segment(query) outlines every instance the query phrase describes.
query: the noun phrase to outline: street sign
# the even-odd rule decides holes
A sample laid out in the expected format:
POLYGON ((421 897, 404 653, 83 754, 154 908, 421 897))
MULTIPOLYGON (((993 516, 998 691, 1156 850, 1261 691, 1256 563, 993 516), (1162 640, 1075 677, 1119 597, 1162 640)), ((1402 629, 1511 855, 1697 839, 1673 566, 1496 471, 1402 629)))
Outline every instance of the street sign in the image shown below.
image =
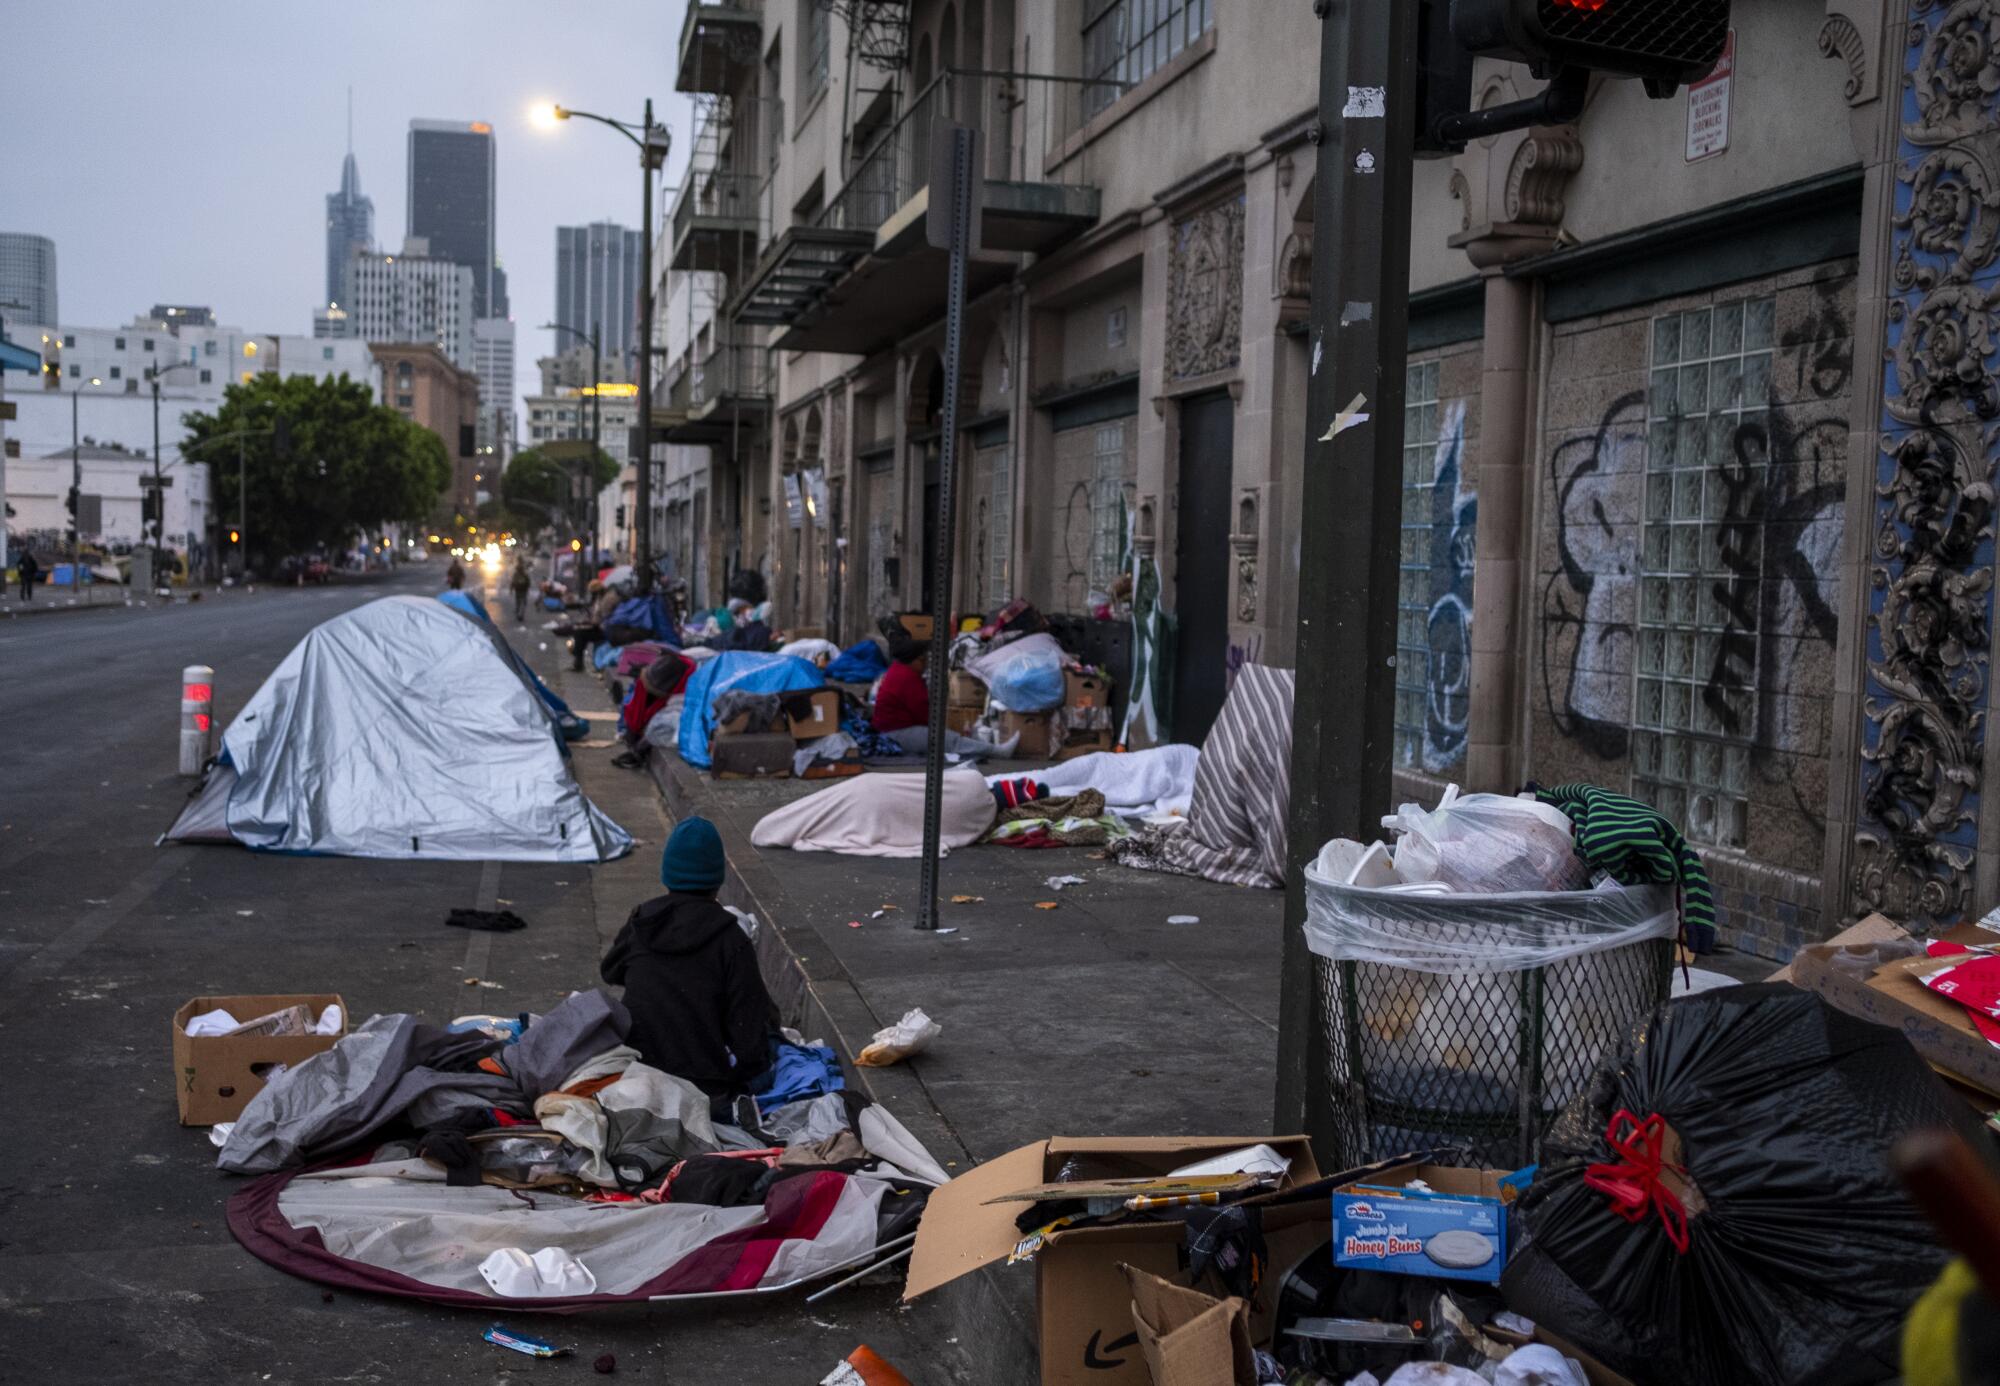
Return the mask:
POLYGON ((142 489, 151 489, 157 487, 172 487, 175 479, 170 476, 161 476, 157 477, 142 475, 139 479, 139 484, 142 489))
POLYGON ((1693 163, 1725 153, 1729 143, 1732 80, 1737 34, 1733 28, 1729 32, 1722 55, 1709 75, 1689 86, 1687 101, 1687 129, 1686 162, 1693 163))

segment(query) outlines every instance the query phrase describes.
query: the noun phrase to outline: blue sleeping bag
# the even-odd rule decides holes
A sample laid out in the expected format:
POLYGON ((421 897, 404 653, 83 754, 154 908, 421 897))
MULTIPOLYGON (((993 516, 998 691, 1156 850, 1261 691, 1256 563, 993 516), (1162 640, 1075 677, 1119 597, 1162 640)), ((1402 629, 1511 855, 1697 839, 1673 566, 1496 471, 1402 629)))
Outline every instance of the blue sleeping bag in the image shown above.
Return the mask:
POLYGON ((649 597, 632 597, 621 602, 603 624, 606 629, 618 626, 631 626, 648 632, 649 638, 679 649, 680 641, 664 599, 657 595, 649 597))
POLYGON ((746 651, 728 651, 702 662, 688 678, 684 692, 684 707, 679 726, 678 745, 681 756, 688 764, 703 769, 711 766, 710 743, 714 727, 713 704, 725 692, 780 693, 824 687, 822 672, 809 661, 795 657, 746 651))
POLYGON ((830 663, 825 672, 827 679, 837 682, 864 684, 871 683, 886 672, 888 662, 881 646, 872 639, 866 639, 845 649, 830 663))

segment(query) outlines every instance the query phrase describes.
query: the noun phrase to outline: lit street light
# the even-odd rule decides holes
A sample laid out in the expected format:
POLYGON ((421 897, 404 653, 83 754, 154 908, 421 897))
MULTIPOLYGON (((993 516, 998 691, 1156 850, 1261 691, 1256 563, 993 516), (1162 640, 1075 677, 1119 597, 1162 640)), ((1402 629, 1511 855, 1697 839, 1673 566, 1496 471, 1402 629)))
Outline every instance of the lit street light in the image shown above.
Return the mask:
POLYGON ((634 575, 640 592, 651 592, 653 583, 651 557, 652 487, 651 411, 654 289, 652 274, 654 174, 664 165, 671 144, 670 131, 654 122, 652 100, 645 100, 643 120, 637 126, 589 112, 570 109, 554 103, 535 108, 534 123, 550 129, 556 123, 578 117, 603 124, 626 136, 639 151, 642 165, 641 330, 637 367, 637 401, 640 445, 637 461, 635 507, 637 513, 632 544, 634 575))

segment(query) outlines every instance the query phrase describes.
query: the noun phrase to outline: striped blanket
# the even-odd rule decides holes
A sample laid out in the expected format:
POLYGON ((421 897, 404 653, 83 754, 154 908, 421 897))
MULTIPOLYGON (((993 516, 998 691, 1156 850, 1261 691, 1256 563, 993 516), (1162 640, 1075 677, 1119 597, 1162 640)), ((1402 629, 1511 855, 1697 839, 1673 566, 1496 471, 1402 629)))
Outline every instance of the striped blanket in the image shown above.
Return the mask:
POLYGON ((1139 869, 1174 872, 1237 885, 1280 889, 1285 881, 1294 672, 1251 664, 1239 669, 1221 713, 1201 749, 1186 826, 1163 831, 1152 827, 1109 845, 1114 860, 1139 869))

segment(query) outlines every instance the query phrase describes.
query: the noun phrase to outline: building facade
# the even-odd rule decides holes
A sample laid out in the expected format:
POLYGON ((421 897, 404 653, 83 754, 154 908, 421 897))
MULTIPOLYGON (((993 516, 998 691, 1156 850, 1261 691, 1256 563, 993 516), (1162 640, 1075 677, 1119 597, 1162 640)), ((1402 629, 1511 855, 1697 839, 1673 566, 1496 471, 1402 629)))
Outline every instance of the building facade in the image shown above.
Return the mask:
POLYGON ((615 360, 627 372, 636 343, 642 243, 640 233, 614 223, 600 222, 582 226, 556 227, 556 310, 554 320, 583 334, 598 333, 600 351, 607 361, 615 360))
POLYGON ((0 232, 0 317, 10 322, 47 323, 60 321, 57 287, 56 245, 51 238, 30 233, 0 232))
POLYGON ((344 159, 339 190, 326 196, 326 272, 323 304, 338 305, 349 299, 349 276, 354 257, 374 251, 373 201, 361 193, 355 156, 350 148, 344 159))
MULTIPOLYGON (((1777 959, 1873 908, 1929 930, 2000 902, 2000 807, 1987 814, 1992 588, 1985 515, 1994 471, 1990 297, 2000 266, 1985 168, 2000 167, 2000 82, 1971 58, 2000 14, 1990 0, 1770 0, 1736 8, 1731 69, 1700 90, 1653 101, 1636 83, 1597 81, 1581 118, 1480 141, 1414 169, 1408 367, 1369 427, 1399 427, 1405 449, 1395 750, 1400 798, 1583 779, 1654 803, 1700 847, 1714 879, 1727 942, 1777 959)), ((660 337, 673 343, 658 427, 707 453, 704 562, 712 583, 745 566, 768 577, 781 623, 852 640, 884 612, 924 607, 938 545, 955 552, 955 606, 986 611, 1016 595, 1078 622, 1128 679, 1126 741, 1201 740, 1242 664, 1293 662, 1299 556, 1325 529, 1298 506, 1305 466, 1333 464, 1305 388, 1334 313, 1311 302, 1313 256, 1341 253, 1313 223, 1319 25, 1310 6, 1226 7, 1207 0, 930 0, 840 8, 779 0, 761 7, 689 6, 676 78, 697 104, 693 166, 663 236, 660 337), (982 132, 982 249, 970 265, 953 514, 941 515, 944 257, 924 241, 929 131, 949 119, 982 132), (1126 596, 1172 622, 1171 648, 1120 654, 1149 628, 1122 615, 1126 596)), ((1474 100, 1489 106, 1539 89, 1521 66, 1481 61, 1474 100)))
POLYGON ((477 378, 461 368, 433 342, 371 343, 367 346, 380 366, 384 402, 441 438, 453 470, 452 482, 439 504, 465 517, 474 514, 482 501, 499 491, 497 470, 489 475, 476 442, 481 400, 477 378))
POLYGON ((472 317, 504 317, 508 313, 503 279, 496 282, 495 218, 496 156, 493 128, 487 122, 412 119, 408 133, 407 236, 426 239, 432 256, 471 268, 474 278, 472 317))
POLYGON ((515 322, 509 317, 476 318, 473 324, 473 369, 479 380, 481 397, 478 444, 483 455, 495 458, 502 469, 513 451, 516 435, 515 406, 515 322))
MULTIPOLYGON (((46 453, 23 450, 23 456, 10 462, 6 472, 6 501, 15 513, 6 523, 18 538, 47 553, 66 552, 70 519, 66 501, 72 483, 86 499, 79 514, 95 521, 79 535, 83 543, 120 551, 150 541, 150 529, 143 516, 143 498, 154 473, 153 459, 142 443, 127 445, 99 440, 46 453)), ((162 543, 186 556, 193 572, 205 568, 211 514, 210 465, 205 462, 184 462, 175 454, 162 457, 161 473, 170 483, 163 489, 162 543)), ((111 420, 114 430, 138 418, 111 420)), ((105 424, 101 409, 95 427, 105 424)))
POLYGON ((438 253, 422 238, 410 238, 398 254, 371 253, 354 256, 349 269, 350 301, 340 306, 346 315, 347 335, 369 343, 434 342, 461 370, 473 371, 478 276, 473 268, 438 253))
MULTIPOLYGON (((125 395, 150 397, 152 375, 159 374, 163 397, 185 409, 211 410, 220 404, 227 386, 246 382, 263 372, 328 379, 343 376, 368 384, 380 398, 380 375, 365 343, 292 334, 258 333, 227 325, 191 325, 187 317, 160 312, 161 305, 123 327, 107 328, 26 324, 8 331, 15 341, 39 351, 52 370, 45 374, 40 391, 30 386, 21 396, 80 391, 89 399, 125 395)), ((68 423, 66 404, 61 424, 66 442, 68 423)))

